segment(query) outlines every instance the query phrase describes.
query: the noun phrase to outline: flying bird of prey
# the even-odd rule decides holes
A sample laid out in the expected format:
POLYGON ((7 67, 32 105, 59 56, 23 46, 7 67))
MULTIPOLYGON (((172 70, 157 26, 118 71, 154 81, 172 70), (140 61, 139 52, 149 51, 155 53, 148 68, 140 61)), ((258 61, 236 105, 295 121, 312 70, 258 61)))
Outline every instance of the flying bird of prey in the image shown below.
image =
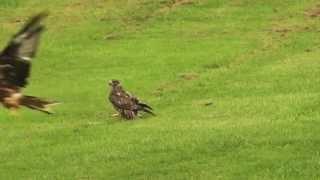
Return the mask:
POLYGON ((148 105, 144 103, 140 102, 138 98, 131 95, 123 89, 119 81, 117 80, 112 80, 108 83, 111 87, 111 91, 109 95, 109 100, 112 104, 115 109, 116 110, 117 110, 121 117, 125 118, 126 119, 133 119, 137 116, 139 111, 142 111, 150 114, 155 115, 152 111, 152 108, 148 105))
POLYGON ((37 97, 23 95, 21 91, 27 84, 27 80, 30 74, 31 65, 32 59, 36 56, 37 48, 39 44, 40 36, 44 29, 44 26, 40 23, 48 14, 43 12, 36 15, 29 20, 20 31, 15 34, 11 39, 7 45, 0 53, 0 101, 3 105, 5 107, 11 110, 17 110, 21 106, 23 106, 50 114, 51 112, 49 107, 52 105, 57 103, 52 101, 48 101, 37 97))

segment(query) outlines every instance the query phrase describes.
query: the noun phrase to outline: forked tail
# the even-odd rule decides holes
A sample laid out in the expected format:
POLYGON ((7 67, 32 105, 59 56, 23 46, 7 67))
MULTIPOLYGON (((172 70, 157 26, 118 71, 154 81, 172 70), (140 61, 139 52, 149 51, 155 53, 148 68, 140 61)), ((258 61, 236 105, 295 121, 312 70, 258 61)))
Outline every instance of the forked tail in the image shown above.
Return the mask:
POLYGON ((52 112, 50 107, 54 105, 60 104, 57 102, 44 100, 40 98, 32 96, 23 96, 21 100, 21 105, 28 107, 28 108, 37 110, 48 114, 52 114, 54 112, 52 112))

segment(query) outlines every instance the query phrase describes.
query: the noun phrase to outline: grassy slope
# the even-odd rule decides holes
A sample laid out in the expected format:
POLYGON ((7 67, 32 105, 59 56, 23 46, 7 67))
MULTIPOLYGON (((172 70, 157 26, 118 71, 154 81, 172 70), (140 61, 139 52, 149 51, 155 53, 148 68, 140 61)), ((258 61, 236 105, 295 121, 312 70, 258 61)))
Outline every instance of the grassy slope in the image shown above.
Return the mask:
POLYGON ((117 1, 87 0, 54 0, 49 3, 38 0, 0 0, 0 26, 1 44, 5 45, 8 38, 22 24, 15 21, 44 9, 49 9, 52 13, 46 23, 48 27, 43 39, 40 53, 35 61, 31 83, 25 92, 62 101, 63 105, 56 108, 57 114, 50 116, 23 109, 19 117, 11 117, 6 110, 0 110, 0 179, 96 179, 109 177, 115 179, 239 179, 316 179, 320 178, 319 135, 320 128, 319 89, 320 57, 319 18, 308 18, 303 12, 316 4, 316 0, 296 1, 261 0, 256 2, 245 0, 202 0, 190 5, 172 6, 169 0, 156 1, 148 0, 117 1), (126 87, 155 107, 158 116, 145 118, 130 123, 109 117, 114 112, 110 105, 105 103, 106 81, 113 78, 121 79, 126 87), (213 102, 212 106, 204 106, 209 102, 213 102))

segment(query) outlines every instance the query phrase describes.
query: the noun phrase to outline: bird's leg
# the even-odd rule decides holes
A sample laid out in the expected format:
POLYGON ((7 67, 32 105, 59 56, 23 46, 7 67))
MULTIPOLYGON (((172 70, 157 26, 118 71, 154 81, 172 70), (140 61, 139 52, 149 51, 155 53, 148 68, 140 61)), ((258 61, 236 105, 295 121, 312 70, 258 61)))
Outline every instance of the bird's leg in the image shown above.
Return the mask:
POLYGON ((112 114, 112 117, 118 117, 119 115, 119 113, 114 113, 116 114, 112 114))

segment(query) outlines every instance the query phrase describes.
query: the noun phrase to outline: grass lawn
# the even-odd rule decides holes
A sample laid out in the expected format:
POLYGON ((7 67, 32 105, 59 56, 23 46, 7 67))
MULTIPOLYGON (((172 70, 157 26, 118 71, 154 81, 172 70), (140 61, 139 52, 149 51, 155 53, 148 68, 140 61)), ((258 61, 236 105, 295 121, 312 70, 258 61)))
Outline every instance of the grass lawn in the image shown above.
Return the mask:
POLYGON ((25 89, 25 93, 64 102, 55 108, 56 113, 52 116, 22 108, 18 117, 11 116, 4 108, 0 108, 0 179, 193 179, 258 179, 320 179, 320 3, 315 0, 127 0, 0 0, 0 44, 3 48, 9 39, 21 26, 28 17, 42 10, 50 10, 50 15, 45 22, 47 29, 43 36, 39 53, 34 62, 29 86, 25 89), (125 88, 155 108, 156 117, 147 116, 131 122, 110 116, 115 112, 106 97, 110 90, 106 82, 111 79, 120 79, 125 88))

